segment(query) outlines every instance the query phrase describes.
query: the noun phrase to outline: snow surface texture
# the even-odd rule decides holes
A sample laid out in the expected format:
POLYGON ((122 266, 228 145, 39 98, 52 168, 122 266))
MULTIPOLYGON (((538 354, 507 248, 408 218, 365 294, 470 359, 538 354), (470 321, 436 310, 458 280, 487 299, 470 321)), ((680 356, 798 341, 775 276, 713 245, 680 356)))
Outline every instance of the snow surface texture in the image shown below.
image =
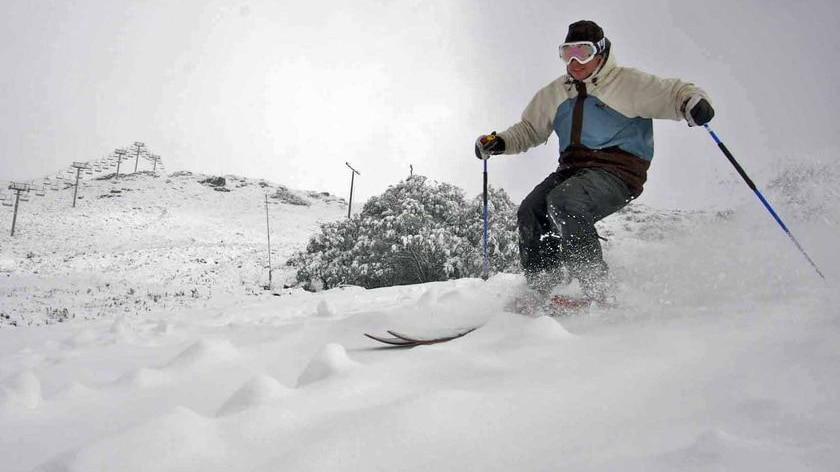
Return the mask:
MULTIPOLYGON (((603 222, 606 255, 618 283, 616 308, 596 308, 562 319, 523 317, 506 312, 503 307, 525 284, 519 275, 502 274, 485 281, 471 279, 371 290, 350 287, 319 293, 288 292, 279 297, 260 297, 236 289, 193 306, 137 311, 109 308, 87 320, 0 329, 0 469, 7 471, 417 471, 544 471, 553 470, 692 471, 725 470, 803 471, 840 469, 840 366, 837 207, 808 212, 791 202, 789 224, 829 278, 822 282, 758 203, 746 199, 741 207, 721 214, 657 212, 637 204, 603 222), (391 329, 416 335, 435 335, 481 324, 479 330, 449 343, 405 349, 386 348, 361 335, 391 329)), ((84 238, 55 232, 48 243, 32 239, 37 259, 22 261, 23 246, 3 238, 6 267, 4 307, 42 304, 51 296, 79 307, 100 304, 97 292, 83 289, 92 282, 65 268, 105 253, 114 269, 127 265, 124 284, 159 283, 162 290, 173 280, 155 276, 180 270, 191 258, 218 258, 219 279, 238 271, 230 261, 245 257, 219 242, 230 234, 257 232, 258 198, 250 216, 220 200, 191 215, 185 204, 172 200, 169 208, 160 202, 138 201, 135 212, 125 211, 130 230, 102 219, 67 214, 66 231, 75 223, 84 238), (36 295, 47 283, 63 294, 72 281, 81 287, 73 294, 27 296, 8 294, 14 288, 36 295), (164 209, 171 214, 147 230, 139 227, 164 209), (194 244, 186 243, 186 234, 201 227, 194 244), (227 216, 204 224, 214 210, 227 216), (62 262, 67 251, 78 251, 78 256, 62 262), (156 264, 135 261, 156 258, 156 264)), ((276 240, 283 247, 302 243, 303 226, 276 240)), ((288 208, 290 221, 305 220, 297 211, 324 212, 314 206, 288 208)), ((51 225, 30 220, 22 228, 44 231, 51 225)), ((241 271, 256 282, 256 262, 241 271)), ((196 194, 203 189, 173 178, 196 194)), ((188 264, 187 276, 205 273, 188 264)))

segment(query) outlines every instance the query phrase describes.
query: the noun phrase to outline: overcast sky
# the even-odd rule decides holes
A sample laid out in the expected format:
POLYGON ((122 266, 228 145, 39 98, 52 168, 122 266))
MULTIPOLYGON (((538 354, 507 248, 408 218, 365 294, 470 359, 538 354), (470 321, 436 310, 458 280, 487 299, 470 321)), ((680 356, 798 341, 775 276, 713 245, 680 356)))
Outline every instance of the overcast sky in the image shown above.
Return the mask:
MULTIPOLYGON (((596 2, 522 1, 248 1, 3 0, 0 35, 0 180, 27 180, 51 175, 75 161, 93 160, 139 140, 162 157, 167 169, 264 178, 295 188, 325 191, 348 197, 350 175, 345 160, 362 172, 356 180, 357 202, 378 193, 409 175, 409 167, 436 180, 455 183, 474 195, 481 191, 481 163, 472 156, 475 136, 511 125, 538 89, 565 72, 556 52, 570 22, 592 18, 604 28, 619 64, 694 82, 709 91, 718 114, 712 124, 760 186, 795 160, 835 160, 840 132, 837 53, 840 7, 832 1, 722 1, 689 2, 600 0, 596 2)), ((720 190, 740 184, 706 132, 675 122, 656 122, 656 151, 643 201, 669 207, 689 207, 746 194, 720 190)), ((490 184, 505 188, 517 202, 557 164, 557 141, 553 136, 546 145, 523 154, 490 160, 490 184)))

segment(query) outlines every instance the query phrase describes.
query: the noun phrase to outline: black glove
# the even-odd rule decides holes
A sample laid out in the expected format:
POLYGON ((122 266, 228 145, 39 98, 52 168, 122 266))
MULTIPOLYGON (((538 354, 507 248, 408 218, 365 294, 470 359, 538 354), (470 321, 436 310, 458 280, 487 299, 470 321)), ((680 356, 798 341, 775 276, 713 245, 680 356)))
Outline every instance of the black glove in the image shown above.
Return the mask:
POLYGON ((695 126, 702 126, 711 121, 715 113, 710 103, 704 98, 698 95, 689 98, 683 105, 683 113, 690 127, 695 126))
POLYGON ((502 154, 505 149, 505 143, 503 139, 497 136, 495 131, 488 135, 483 135, 478 138, 475 143, 475 154, 477 158, 486 160, 492 155, 502 154))

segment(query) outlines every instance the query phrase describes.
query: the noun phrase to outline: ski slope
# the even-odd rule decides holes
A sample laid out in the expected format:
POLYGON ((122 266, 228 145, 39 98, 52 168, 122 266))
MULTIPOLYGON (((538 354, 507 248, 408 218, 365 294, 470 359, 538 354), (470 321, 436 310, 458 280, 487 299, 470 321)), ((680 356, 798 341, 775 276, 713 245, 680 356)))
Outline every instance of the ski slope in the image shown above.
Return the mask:
MULTIPOLYGON (((380 471, 545 471, 549 470, 696 471, 718 470, 827 471, 840 468, 840 366, 837 232, 838 210, 770 193, 794 216, 789 223, 829 279, 822 282, 756 201, 744 199, 732 211, 684 213, 652 209, 636 203, 599 225, 617 284, 617 308, 594 308, 569 318, 525 317, 505 312, 505 304, 523 288, 524 278, 514 274, 372 290, 350 287, 317 293, 285 290, 274 296, 241 288, 259 283, 258 232, 264 222, 260 194, 208 193, 192 177, 148 184, 174 206, 151 203, 82 218, 68 214, 64 229, 91 237, 46 236, 28 260, 23 243, 3 238, 3 310, 47 303, 46 284, 57 285, 56 297, 79 314, 63 322, 0 327, 0 469, 11 471, 380 471), (102 308, 96 291, 84 287, 113 278, 131 286, 175 283, 155 275, 186 274, 197 289, 221 294, 174 306, 159 303, 142 310, 102 308), (473 333, 445 344, 403 349, 388 348, 362 336, 391 329, 418 335, 432 335, 480 325, 473 333), (201 258, 219 260, 215 279, 202 263, 189 261, 201 258), (129 228, 117 229, 102 215, 120 219, 129 228)), ((309 207, 277 207, 296 229, 274 239, 289 254, 331 207, 339 219, 343 204, 324 202, 309 207)), ((26 231, 48 231, 30 219, 26 231)), ((41 214, 59 225, 56 211, 41 214)), ((809 191, 828 192, 833 187, 819 185, 809 191)), ((138 187, 134 195, 154 198, 138 187)))
POLYGON ((43 198, 30 193, 30 200, 19 205, 15 238, 8 237, 13 211, 5 206, 0 214, 0 294, 5 301, 0 308, 0 325, 12 323, 22 325, 51 323, 69 318, 93 319, 100 316, 129 315, 201 305, 215 298, 227 299, 258 295, 268 283, 268 248, 266 236, 266 194, 272 235, 273 279, 275 288, 294 281, 293 273, 282 264, 294 251, 300 250, 322 222, 332 221, 347 213, 344 200, 316 192, 295 191, 267 181, 226 175, 223 187, 200 183, 217 177, 185 172, 165 175, 143 172, 114 178, 112 174, 96 174, 81 181, 76 208, 72 208, 73 192, 72 182, 60 181, 59 191, 47 190, 43 198))

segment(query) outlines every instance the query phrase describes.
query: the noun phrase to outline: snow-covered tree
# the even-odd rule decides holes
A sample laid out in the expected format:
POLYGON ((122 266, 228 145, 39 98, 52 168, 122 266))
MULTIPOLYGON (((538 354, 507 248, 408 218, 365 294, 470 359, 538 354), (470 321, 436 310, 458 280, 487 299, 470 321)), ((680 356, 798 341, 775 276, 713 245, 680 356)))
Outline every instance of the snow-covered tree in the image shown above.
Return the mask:
MULTIPOLYGON (((386 190, 382 195, 371 198, 363 207, 360 213, 347 220, 322 225, 320 233, 311 238, 306 250, 293 257, 288 264, 297 268, 297 281, 309 289, 325 289, 347 284, 372 288, 480 276, 482 269, 483 209, 481 195, 467 203, 463 190, 450 184, 433 182, 422 176, 414 176, 386 190)), ((518 258, 515 214, 515 207, 503 190, 490 189, 490 235, 488 247, 491 272, 516 271, 518 258)))

